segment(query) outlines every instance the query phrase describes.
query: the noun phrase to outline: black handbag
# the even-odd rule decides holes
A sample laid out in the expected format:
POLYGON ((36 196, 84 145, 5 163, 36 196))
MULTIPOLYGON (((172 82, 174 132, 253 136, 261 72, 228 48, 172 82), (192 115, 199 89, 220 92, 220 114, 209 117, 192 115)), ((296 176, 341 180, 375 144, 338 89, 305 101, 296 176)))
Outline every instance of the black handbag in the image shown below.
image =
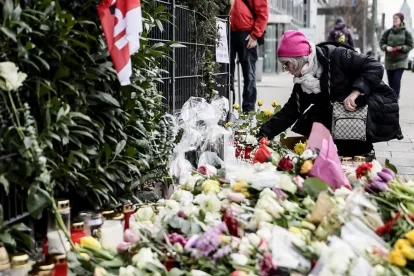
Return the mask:
MULTIPOLYGON (((256 20, 257 18, 256 14, 252 7, 250 5, 249 0, 243 0, 243 1, 252 14, 254 19, 256 20)), ((266 30, 265 30, 262 36, 258 38, 257 42, 259 46, 260 45, 263 45, 265 41, 265 38, 266 30)))

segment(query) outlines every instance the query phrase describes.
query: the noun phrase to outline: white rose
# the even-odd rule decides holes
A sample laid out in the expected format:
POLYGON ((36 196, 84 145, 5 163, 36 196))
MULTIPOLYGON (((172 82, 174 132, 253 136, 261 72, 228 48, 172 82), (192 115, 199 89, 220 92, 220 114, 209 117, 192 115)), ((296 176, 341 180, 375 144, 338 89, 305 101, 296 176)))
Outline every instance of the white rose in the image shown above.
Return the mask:
POLYGON ((14 63, 10 62, 4 62, 0 63, 0 88, 7 91, 12 91, 18 89, 26 78, 28 76, 24 73, 20 72, 18 72, 18 68, 14 63))
POLYGON ((298 211, 300 210, 298 209, 300 209, 298 204, 287 200, 285 200, 282 204, 286 211, 288 211, 290 213, 294 213, 298 211))
POLYGON ((142 248, 132 259, 133 264, 135 264, 138 268, 142 270, 146 268, 146 265, 149 263, 154 263, 153 254, 150 248, 142 248))
POLYGON ((382 266, 377 264, 376 266, 375 264, 374 271, 374 276, 385 276, 385 272, 386 272, 385 268, 382 266))
POLYGON ((136 221, 141 222, 149 221, 153 221, 154 219, 154 212, 153 208, 149 207, 141 207, 143 208, 139 208, 136 213, 135 216, 136 221))
POLYGON ((312 151, 313 150, 308 149, 304 151, 300 157, 301 157, 301 159, 307 160, 312 158, 314 154, 312 151))
POLYGON ((277 199, 277 195, 272 190, 268 188, 266 188, 260 193, 259 198, 261 198, 265 196, 269 196, 275 199, 277 199))
POLYGON ((337 198, 345 198, 353 192, 343 186, 341 186, 341 188, 335 190, 334 195, 337 198))
POLYGON ((199 211, 199 209, 194 204, 190 203, 191 204, 188 204, 182 207, 182 211, 183 211, 185 215, 189 217, 193 215, 198 215, 199 211))
POLYGON ((176 191, 175 191, 171 197, 172 200, 175 200, 179 202, 191 202, 193 199, 193 194, 191 192, 184 190, 180 189, 176 191))
POLYGON ((328 248, 328 245, 327 247, 326 243, 318 241, 313 241, 315 242, 311 242, 311 246, 314 250, 317 255, 320 256, 321 256, 322 252, 328 248))
POLYGON ((246 255, 237 253, 234 253, 230 255, 230 256, 232 260, 236 265, 243 266, 247 265, 248 261, 248 259, 246 255))
POLYGON ((247 237, 251 245, 252 245, 256 248, 259 247, 261 241, 260 237, 257 234, 251 233, 247 235, 247 237))
POLYGON ((272 222, 273 220, 272 216, 264 210, 262 209, 256 208, 254 212, 254 217, 255 219, 258 223, 263 222, 272 222))
POLYGON ((166 200, 165 205, 165 207, 171 210, 175 211, 179 211, 180 207, 179 203, 177 201, 173 200, 166 200))
POLYGON ((186 178, 185 183, 180 187, 183 189, 188 191, 193 192, 196 185, 199 180, 203 179, 203 177, 199 175, 190 175, 186 178))
POLYGON ((284 209, 275 199, 268 196, 263 196, 265 197, 260 198, 257 203, 256 208, 262 209, 264 210, 273 216, 273 218, 277 219, 280 218, 280 214, 284 212, 284 209))
POLYGON ((372 164, 371 172, 370 176, 371 180, 374 180, 378 173, 382 171, 383 167, 382 166, 377 160, 374 160, 371 162, 372 164))
POLYGON ((257 233, 258 237, 259 237, 267 241, 271 241, 270 240, 272 236, 272 232, 269 228, 265 227, 267 228, 262 228, 257 231, 257 233))
POLYGON ((199 270, 191 270, 191 276, 211 276, 211 275, 203 271, 199 270))
POLYGON ((289 192, 293 194, 296 192, 297 188, 297 186, 295 185, 290 177, 291 176, 285 175, 287 174, 282 174, 276 186, 285 191, 289 192))
POLYGON ((135 273, 136 269, 133 266, 129 265, 129 266, 125 268, 126 267, 121 267, 119 270, 119 276, 132 276, 136 275, 135 273))
POLYGON ((259 143, 258 142, 255 136, 251 135, 247 135, 246 138, 245 143, 249 145, 255 146, 259 143))
POLYGON ((216 194, 212 193, 208 193, 210 194, 201 194, 197 196, 196 195, 195 201, 200 207, 203 211, 207 212, 216 213, 220 211, 221 209, 221 203, 219 199, 216 194))
POLYGON ((302 202, 302 203, 305 207, 307 210, 311 211, 316 203, 312 199, 310 196, 307 196, 302 202))

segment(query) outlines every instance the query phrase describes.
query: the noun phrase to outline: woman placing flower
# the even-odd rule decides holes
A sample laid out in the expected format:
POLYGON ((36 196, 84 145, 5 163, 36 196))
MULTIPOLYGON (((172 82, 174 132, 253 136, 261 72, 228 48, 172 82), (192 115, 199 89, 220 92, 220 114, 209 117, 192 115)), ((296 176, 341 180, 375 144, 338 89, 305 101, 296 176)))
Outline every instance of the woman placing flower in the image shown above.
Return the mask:
MULTIPOLYGON (((403 138, 399 124, 399 109, 397 97, 393 90, 382 81, 384 70, 381 64, 373 58, 358 54, 353 49, 341 44, 325 43, 316 46, 307 39, 304 34, 298 31, 286 31, 282 38, 277 52, 279 61, 283 64, 285 69, 293 75, 294 87, 290 98, 283 108, 260 128, 259 137, 265 137, 272 138, 284 131, 296 121, 293 131, 305 136, 309 136, 313 123, 319 122, 332 131, 333 106, 339 106, 349 116, 368 105, 368 110, 360 121, 351 122, 357 124, 365 121, 361 128, 365 135, 366 139, 335 139, 340 156, 349 156, 362 155, 374 157, 372 143, 403 138)), ((348 124, 338 125, 334 122, 336 131, 350 131, 348 124)))

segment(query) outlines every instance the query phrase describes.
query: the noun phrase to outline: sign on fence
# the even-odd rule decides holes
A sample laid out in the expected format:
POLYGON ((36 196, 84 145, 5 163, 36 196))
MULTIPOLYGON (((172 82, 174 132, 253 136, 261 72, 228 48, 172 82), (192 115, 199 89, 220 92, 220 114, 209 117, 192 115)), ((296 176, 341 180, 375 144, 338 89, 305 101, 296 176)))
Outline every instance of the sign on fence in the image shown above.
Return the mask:
POLYGON ((229 62, 229 53, 228 44, 227 37, 228 39, 227 32, 227 23, 219 19, 217 19, 218 39, 216 40, 218 40, 216 44, 216 62, 228 64, 229 62))

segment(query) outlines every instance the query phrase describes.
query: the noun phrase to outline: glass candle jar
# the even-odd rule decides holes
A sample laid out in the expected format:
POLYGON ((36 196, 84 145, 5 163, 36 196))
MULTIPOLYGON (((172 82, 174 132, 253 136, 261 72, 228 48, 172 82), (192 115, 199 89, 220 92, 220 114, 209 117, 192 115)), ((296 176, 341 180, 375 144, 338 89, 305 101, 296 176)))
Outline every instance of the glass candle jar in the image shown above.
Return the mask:
POLYGON ((124 233, 123 218, 124 218, 123 214, 121 214, 105 220, 101 228, 101 233, 100 242, 103 248, 104 248, 116 251, 117 246, 123 241, 123 231, 124 233))
POLYGON ((79 223, 74 223, 72 224, 71 233, 71 237, 72 241, 76 244, 80 244, 81 237, 82 238, 86 236, 86 235, 84 231, 84 222, 77 222, 79 223))
POLYGON ((39 265, 38 270, 37 276, 52 276, 55 264, 44 264, 43 265, 39 265))
POLYGON ((129 220, 131 216, 135 213, 135 206, 131 203, 127 204, 126 203, 123 207, 124 223, 124 230, 128 229, 129 227, 129 220))
POLYGON ((89 222, 89 226, 91 234, 91 236, 99 240, 100 238, 100 234, 101 228, 103 224, 103 219, 101 214, 99 213, 93 213, 89 222))
POLYGON ((11 266, 10 275, 13 276, 26 276, 28 275, 30 270, 31 270, 31 266, 29 258, 30 257, 26 254, 20 254, 22 255, 17 255, 12 257, 11 262, 11 266))
POLYGON ((52 276, 67 276, 68 270, 68 266, 67 259, 65 254, 58 254, 60 255, 55 255, 52 260, 53 260, 54 267, 53 271, 52 276))
POLYGON ((9 259, 9 256, 5 248, 1 242, 0 245, 0 276, 1 276, 9 275, 11 266, 9 259))
POLYGON ((93 212, 91 211, 81 211, 78 215, 78 220, 84 222, 84 231, 86 236, 90 236, 92 235, 89 224, 92 218, 93 212))

